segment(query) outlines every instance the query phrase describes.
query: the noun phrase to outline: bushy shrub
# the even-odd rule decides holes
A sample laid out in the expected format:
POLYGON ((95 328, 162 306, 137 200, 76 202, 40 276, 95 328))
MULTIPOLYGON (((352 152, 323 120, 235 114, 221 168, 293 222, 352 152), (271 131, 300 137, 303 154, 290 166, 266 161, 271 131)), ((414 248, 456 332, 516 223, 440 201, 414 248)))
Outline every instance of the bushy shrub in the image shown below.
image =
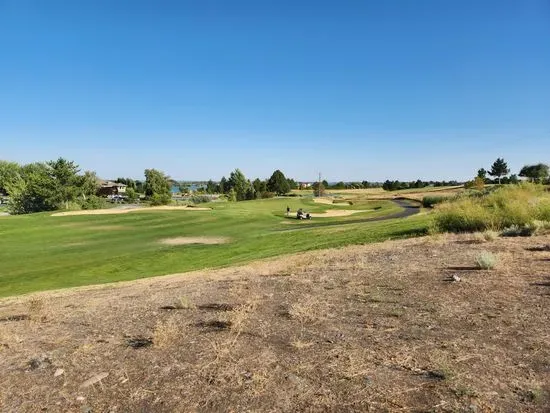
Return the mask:
POLYGON ((190 198, 190 201, 194 204, 206 203, 211 201, 211 197, 210 197, 206 195, 195 195, 190 198))
POLYGON ((535 234, 537 235, 541 235, 548 234, 550 231, 550 221, 542 220, 535 220, 534 222, 533 220, 533 225, 535 228, 535 234))
POLYGON ((482 233, 482 235, 484 240, 488 242, 493 241, 497 239, 499 235, 498 232, 489 230, 487 230, 482 233))
POLYGON ((501 235, 508 237, 514 237, 518 236, 525 237, 536 235, 540 235, 548 233, 550 230, 550 222, 548 221, 535 220, 527 225, 513 225, 506 228, 502 230, 501 235))
POLYGON ((451 198, 447 196, 435 196, 431 195, 429 196, 424 196, 422 202, 423 207, 428 208, 430 208, 438 204, 448 201, 451 198))
POLYGON ((158 194, 156 193, 151 196, 150 201, 151 206, 155 206, 166 205, 170 203, 171 201, 171 196, 167 194, 158 194))
POLYGON ((535 228, 531 225, 512 225, 507 227, 502 230, 501 235, 505 237, 525 237, 532 236, 535 232, 535 228))
POLYGON ((489 252, 485 251, 482 251, 476 258, 476 263, 478 268, 486 270, 492 269, 497 265, 498 261, 497 257, 493 254, 489 252))
POLYGON ((529 228, 535 220, 547 221, 546 217, 550 215, 550 196, 540 185, 526 184, 504 186, 494 190, 483 192, 473 192, 443 203, 437 206, 434 218, 434 225, 440 232, 473 232, 489 230, 501 231, 507 228, 529 228))
POLYGON ((83 200, 80 206, 83 210, 101 209, 106 207, 106 202, 104 198, 97 196, 90 196, 83 200))

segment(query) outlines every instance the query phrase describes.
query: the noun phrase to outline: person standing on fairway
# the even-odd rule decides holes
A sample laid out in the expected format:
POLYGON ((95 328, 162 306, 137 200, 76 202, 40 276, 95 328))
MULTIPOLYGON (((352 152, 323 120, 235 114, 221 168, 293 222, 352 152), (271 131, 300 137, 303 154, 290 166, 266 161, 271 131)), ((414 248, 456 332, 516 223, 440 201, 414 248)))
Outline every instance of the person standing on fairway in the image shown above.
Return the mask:
POLYGON ((290 212, 290 208, 288 205, 286 210, 287 212, 287 214, 285 215, 289 216, 290 212))

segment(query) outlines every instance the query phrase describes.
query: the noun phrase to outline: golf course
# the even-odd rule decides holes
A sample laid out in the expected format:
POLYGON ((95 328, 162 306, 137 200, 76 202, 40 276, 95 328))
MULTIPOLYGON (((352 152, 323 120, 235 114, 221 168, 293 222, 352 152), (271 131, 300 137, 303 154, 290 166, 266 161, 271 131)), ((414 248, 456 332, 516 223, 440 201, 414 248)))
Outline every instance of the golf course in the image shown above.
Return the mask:
POLYGON ((196 208, 165 209, 143 208, 129 212, 86 215, 57 215, 50 212, 18 216, 0 217, 0 258, 2 265, 0 280, 0 296, 10 296, 39 291, 128 280, 240 264, 259 259, 309 250, 367 243, 412 236, 425 233, 428 219, 425 215, 398 218, 405 209, 393 200, 355 201, 353 205, 343 204, 331 205, 313 202, 311 198, 288 197, 231 203, 227 202, 211 202, 196 208), (312 213, 313 220, 296 220, 295 215, 299 208, 312 213), (286 217, 287 206, 293 211, 286 217))

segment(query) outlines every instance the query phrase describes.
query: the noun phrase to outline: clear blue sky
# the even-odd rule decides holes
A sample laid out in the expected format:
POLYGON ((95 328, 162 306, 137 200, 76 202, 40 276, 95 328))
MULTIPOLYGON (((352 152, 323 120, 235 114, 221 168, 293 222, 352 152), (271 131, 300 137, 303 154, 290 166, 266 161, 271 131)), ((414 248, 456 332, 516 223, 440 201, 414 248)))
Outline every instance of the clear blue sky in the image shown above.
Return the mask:
POLYGON ((488 168, 498 155, 505 158, 515 173, 525 163, 550 162, 550 2, 546 0, 342 0, 338 1, 272 0, 165 1, 121 0, 0 0, 0 158, 23 162, 52 159, 61 156, 77 161, 83 169, 96 170, 101 177, 140 176, 147 166, 160 169, 177 179, 217 179, 239 166, 248 177, 268 177, 276 167, 298 180, 313 180, 319 170, 329 180, 444 179, 472 177, 480 166, 488 168))

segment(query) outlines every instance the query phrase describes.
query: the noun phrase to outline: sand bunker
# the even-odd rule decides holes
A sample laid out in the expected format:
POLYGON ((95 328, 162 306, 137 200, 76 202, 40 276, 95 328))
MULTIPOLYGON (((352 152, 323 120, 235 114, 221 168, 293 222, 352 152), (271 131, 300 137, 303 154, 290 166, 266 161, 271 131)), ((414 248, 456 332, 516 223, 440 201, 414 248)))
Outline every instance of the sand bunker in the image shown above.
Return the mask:
POLYGON ((340 217, 349 216, 358 213, 371 211, 369 210, 345 210, 331 209, 333 210, 328 210, 323 213, 312 213, 310 214, 312 218, 317 218, 336 217, 340 217))
POLYGON ((119 214, 123 214, 133 212, 144 212, 162 210, 195 211, 203 211, 212 210, 212 208, 202 207, 174 206, 167 205, 169 206, 143 207, 121 208, 102 209, 94 210, 66 211, 67 212, 60 212, 52 214, 51 216, 65 216, 88 215, 98 215, 119 214))
POLYGON ((225 237, 218 237, 200 236, 198 237, 180 237, 166 238, 159 241, 161 244, 174 246, 178 245, 197 244, 221 244, 229 242, 229 238, 225 237))
POLYGON ((315 198, 314 197, 313 202, 323 204, 333 204, 333 199, 331 198, 315 198))

